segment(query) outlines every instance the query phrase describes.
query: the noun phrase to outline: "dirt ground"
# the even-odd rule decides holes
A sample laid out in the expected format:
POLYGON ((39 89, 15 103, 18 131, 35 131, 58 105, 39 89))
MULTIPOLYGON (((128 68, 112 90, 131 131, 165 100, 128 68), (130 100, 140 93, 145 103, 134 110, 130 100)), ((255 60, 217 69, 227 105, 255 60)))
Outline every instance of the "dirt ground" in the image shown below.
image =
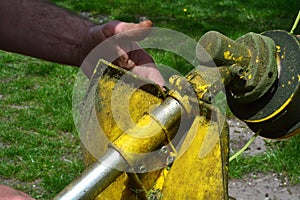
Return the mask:
MULTIPOLYGON (((300 200, 300 185, 290 185, 288 179, 281 174, 256 174, 252 173, 246 175, 241 179, 233 179, 229 180, 229 194, 232 199, 241 200, 300 200)), ((238 120, 234 119, 228 121, 230 129, 230 149, 235 150, 240 149, 249 139, 254 133, 242 122, 238 120)), ((265 151, 266 149, 264 139, 258 136, 245 152, 247 154, 251 156, 265 151)))

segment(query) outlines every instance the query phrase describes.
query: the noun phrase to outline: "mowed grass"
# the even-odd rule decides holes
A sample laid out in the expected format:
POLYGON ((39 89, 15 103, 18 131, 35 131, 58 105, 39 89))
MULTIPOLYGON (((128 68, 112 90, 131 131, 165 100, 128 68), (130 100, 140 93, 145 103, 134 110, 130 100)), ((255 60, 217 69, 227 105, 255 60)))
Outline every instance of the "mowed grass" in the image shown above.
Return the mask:
POLYGON ((5 52, 0 52, 0 159, 0 182, 28 192, 38 199, 48 199, 54 195, 80 173, 82 169, 81 154, 78 136, 73 123, 72 114, 72 88, 77 69, 69 67, 46 62, 5 52))
MULTIPOLYGON (((5 52, 0 52, 0 183, 4 183, 29 193, 38 199, 51 199, 83 170, 79 138, 73 122, 72 113, 72 93, 73 85, 78 69, 68 66, 60 65, 5 52)), ((217 30, 234 39, 248 32, 261 32, 272 29, 290 30, 300 7, 299 3, 295 0, 275 1, 264 0, 260 1, 249 0, 239 1, 231 0, 215 1, 211 0, 173 1, 143 0, 145 1, 121 0, 114 1, 108 0, 92 0, 88 1, 72 0, 55 0, 51 2, 79 13, 88 12, 96 23, 116 19, 131 22, 138 22, 141 17, 146 17, 154 21, 154 26, 168 28, 181 32, 197 40, 206 32, 210 30, 217 30)), ((267 152, 253 158, 241 157, 230 164, 230 177, 238 177, 250 171, 279 172, 287 174, 294 183, 300 183, 300 159, 297 155, 300 150, 300 137, 297 136, 284 142, 271 143, 267 152)), ((148 52, 154 57, 155 61, 174 68, 183 74, 187 73, 192 67, 180 57, 166 52, 152 50, 148 52)), ((300 34, 299 26, 294 32, 300 34)))
POLYGON ((230 164, 230 170, 229 170, 231 177, 240 177, 245 174, 250 173, 257 173, 261 172, 265 173, 272 172, 276 173, 281 174, 288 177, 291 184, 300 184, 300 160, 299 156, 300 144, 300 134, 299 134, 288 140, 275 142, 273 141, 267 141, 267 151, 256 156, 251 157, 241 156, 234 160, 230 164))

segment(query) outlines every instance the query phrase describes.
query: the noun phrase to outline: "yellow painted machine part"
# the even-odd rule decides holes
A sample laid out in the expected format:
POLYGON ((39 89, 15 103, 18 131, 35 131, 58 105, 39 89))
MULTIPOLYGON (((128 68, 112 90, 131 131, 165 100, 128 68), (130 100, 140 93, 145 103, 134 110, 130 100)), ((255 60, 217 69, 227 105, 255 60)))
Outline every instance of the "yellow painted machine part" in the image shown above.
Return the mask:
POLYGON ((126 151, 123 153, 127 154, 136 153, 146 153, 154 151, 153 146, 157 146, 157 142, 160 141, 159 144, 167 139, 165 134, 161 127, 150 115, 147 114, 144 116, 139 120, 138 121, 136 126, 130 129, 123 134, 115 141, 113 143, 118 149, 120 152, 126 151), (147 125, 143 126, 143 125, 147 123, 147 125))
MULTIPOLYGON (((113 141, 121 135, 128 129, 132 128, 143 115, 147 112, 149 112, 154 106, 159 104, 164 100, 152 94, 133 87, 129 84, 123 84, 119 82, 119 77, 114 77, 109 74, 104 74, 99 80, 95 100, 95 111, 98 122, 105 135, 101 136, 109 141, 113 141), (115 87, 117 83, 118 92, 113 93, 115 87), (112 112, 112 108, 119 112, 112 112), (128 97, 127 102, 125 101, 125 97, 128 97), (113 97, 113 103, 111 102, 113 97), (127 116, 128 112, 130 116, 127 116)), ((82 145, 85 167, 95 161, 94 156, 89 153, 88 149, 106 151, 101 149, 107 149, 107 146, 99 148, 99 144, 95 141, 89 139, 90 135, 97 134, 102 134, 100 133, 88 133, 80 136, 82 137, 86 137, 89 142, 86 144, 82 145)))
MULTIPOLYGON (((196 135, 191 145, 173 164, 170 169, 164 169, 148 173, 137 175, 143 186, 141 189, 137 184, 134 177, 125 173, 96 198, 96 200, 117 200, 122 199, 127 200, 134 200, 147 199, 147 197, 154 199, 154 197, 165 200, 187 200, 204 200, 208 199, 219 200, 224 200, 228 199, 227 182, 227 170, 228 148, 223 148, 228 146, 228 130, 224 129, 223 133, 219 135, 220 137, 212 148, 203 143, 206 136, 214 135, 218 130, 218 125, 214 122, 208 120, 203 117, 197 117, 194 122, 200 124, 200 126, 192 126, 188 134, 189 135, 196 135), (203 146, 212 150, 205 155, 201 155, 201 150, 203 146), (141 192, 142 189, 146 190, 145 192, 141 192), (146 197, 142 195, 146 193, 146 197)), ((187 138, 188 143, 189 138, 187 138)))
MULTIPOLYGON (((220 135, 217 123, 203 117, 197 116, 193 124, 199 124, 199 126, 192 126, 188 133, 187 140, 190 134, 196 133, 196 135, 187 151, 176 160, 171 167, 147 173, 135 174, 125 173, 121 176, 100 194, 96 198, 96 200, 140 200, 149 197, 166 200, 195 199, 199 200, 204 199, 227 199, 227 176, 228 130, 226 130, 220 135), (209 146, 205 147, 205 138, 211 138, 213 142, 208 142, 209 146), (208 151, 202 156, 203 145, 208 151)), ((124 126, 130 130, 132 122, 140 124, 141 130, 151 124, 155 130, 159 132, 159 127, 153 121, 149 115, 144 116, 155 104, 159 104, 164 100, 152 94, 133 87, 129 83, 120 84, 120 77, 114 77, 108 74, 104 74, 99 81, 97 92, 95 109, 98 121, 107 138, 111 141, 116 141, 115 145, 130 151, 136 151, 137 147, 133 146, 129 148, 126 144, 128 142, 132 144, 136 141, 127 134, 124 135, 124 126), (129 105, 124 104, 124 96, 130 94, 129 101, 129 105), (112 106, 115 106, 114 110, 119 110, 119 113, 112 114, 112 106), (118 84, 118 93, 113 94, 116 84, 118 84), (128 121, 128 117, 123 113, 130 113, 131 121, 128 121), (112 95, 120 95, 115 98, 112 105, 112 95)), ((96 160, 89 152, 84 151, 85 161, 85 165, 88 165, 96 160)), ((87 149, 97 148, 96 142, 91 142, 87 149)), ((158 133, 153 140, 160 140, 161 133, 158 133)), ((156 141, 148 141, 144 144, 146 150, 148 143, 156 141)), ((139 130, 132 130, 132 134, 136 134, 139 130)))
MULTIPOLYGON (((194 120, 202 125, 196 130, 191 129, 190 132, 196 131, 196 135, 191 145, 183 155, 174 162, 168 175, 165 180, 162 192, 164 199, 168 200, 175 199, 181 200, 185 199, 192 200, 204 200, 208 199, 217 200, 222 200, 227 199, 227 178, 227 171, 226 164, 228 149, 223 148, 227 146, 228 138, 227 132, 225 129, 223 133, 214 145, 210 152, 205 155, 202 155, 202 147, 211 149, 210 145, 206 147, 205 146, 212 143, 205 143, 205 138, 208 134, 212 136, 216 133, 218 133, 218 124, 209 120, 207 120, 202 117, 199 117, 194 120)), ((215 138, 210 137, 212 141, 215 138)))
POLYGON ((98 96, 96 96, 97 102, 96 110, 97 118, 101 127, 110 141, 114 141, 118 137, 126 130, 134 126, 138 119, 142 118, 145 113, 150 111, 153 105, 160 104, 162 100, 151 94, 143 91, 139 89, 134 88, 128 84, 117 84, 118 92, 113 93, 114 96, 112 100, 112 92, 118 80, 114 79, 109 76, 103 76, 99 81, 98 96), (112 105, 117 112, 112 113, 112 105), (130 116, 123 115, 129 112, 130 116), (127 102, 125 97, 128 97, 127 102))

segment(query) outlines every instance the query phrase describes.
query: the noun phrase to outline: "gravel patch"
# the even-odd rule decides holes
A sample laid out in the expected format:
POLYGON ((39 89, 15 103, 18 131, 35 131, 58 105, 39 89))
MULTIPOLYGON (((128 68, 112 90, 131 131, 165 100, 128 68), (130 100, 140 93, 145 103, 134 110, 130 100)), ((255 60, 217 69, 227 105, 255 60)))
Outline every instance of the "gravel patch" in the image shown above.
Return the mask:
MULTIPOLYGON (((232 199, 241 200, 300 200, 300 185, 291 185, 288 180, 288 178, 281 174, 261 174, 263 173, 256 174, 252 173, 246 175, 241 179, 230 179, 228 187, 229 187, 229 194, 232 199)), ((238 150, 243 147, 246 143, 254 134, 247 126, 246 124, 236 119, 229 119, 228 122, 230 129, 230 151, 233 152, 238 150)), ((266 150, 266 145, 265 139, 259 136, 254 141, 244 153, 251 156, 262 153, 266 150)))
POLYGON ((240 200, 300 200, 300 185, 296 185, 292 186, 289 184, 288 179, 281 174, 249 174, 240 179, 233 179, 229 180, 229 194, 233 199, 240 200))

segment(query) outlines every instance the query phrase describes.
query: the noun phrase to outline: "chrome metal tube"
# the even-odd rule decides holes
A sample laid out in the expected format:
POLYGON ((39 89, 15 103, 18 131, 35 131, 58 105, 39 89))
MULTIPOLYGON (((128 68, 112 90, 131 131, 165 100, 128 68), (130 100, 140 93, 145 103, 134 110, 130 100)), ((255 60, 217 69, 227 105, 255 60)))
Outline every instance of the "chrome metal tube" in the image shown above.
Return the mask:
POLYGON ((162 126, 167 129, 169 129, 173 127, 178 121, 180 121, 184 110, 183 110, 181 105, 178 101, 171 97, 168 97, 164 102, 155 109, 154 110, 150 112, 150 115, 156 119, 160 124, 162 126))
POLYGON ((107 152, 100 161, 96 162, 83 171, 81 175, 72 182, 62 191, 53 199, 56 200, 86 200, 93 199, 99 194, 114 181, 124 172, 115 169, 126 168, 127 164, 123 157, 115 150, 110 147, 107 152))

